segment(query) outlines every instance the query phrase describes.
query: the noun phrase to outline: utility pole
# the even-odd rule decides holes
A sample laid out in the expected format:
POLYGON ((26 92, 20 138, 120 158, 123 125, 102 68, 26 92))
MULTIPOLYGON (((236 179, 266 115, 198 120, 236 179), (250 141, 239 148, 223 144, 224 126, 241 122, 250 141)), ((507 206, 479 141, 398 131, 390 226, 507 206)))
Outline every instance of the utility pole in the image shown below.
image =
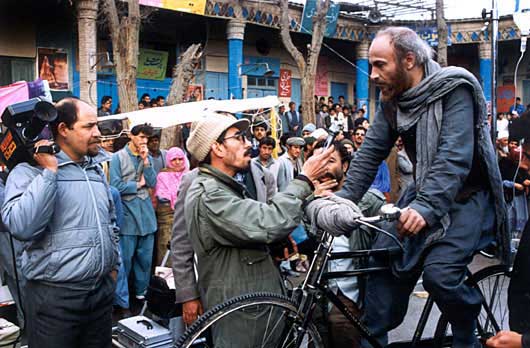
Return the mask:
POLYGON ((447 59, 447 42, 448 30, 447 25, 445 21, 444 14, 444 0, 436 0, 436 17, 438 38, 437 61, 443 67, 448 66, 447 59))

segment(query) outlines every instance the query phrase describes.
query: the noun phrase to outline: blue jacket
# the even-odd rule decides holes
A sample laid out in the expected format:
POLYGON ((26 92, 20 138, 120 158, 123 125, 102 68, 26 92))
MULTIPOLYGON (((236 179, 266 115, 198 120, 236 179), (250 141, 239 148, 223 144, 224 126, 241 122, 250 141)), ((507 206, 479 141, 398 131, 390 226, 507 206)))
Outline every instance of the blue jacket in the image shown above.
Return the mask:
POLYGON ((2 209, 2 219, 15 238, 24 242, 24 250, 21 263, 22 274, 29 280, 35 280, 75 289, 90 289, 98 287, 102 278, 118 267, 119 258, 118 249, 118 230, 115 223, 115 212, 111 194, 100 163, 109 159, 102 153, 95 157, 86 157, 84 162, 80 164, 71 160, 63 151, 56 155, 59 165, 57 173, 24 163, 17 165, 10 174, 6 183, 5 200, 2 209))

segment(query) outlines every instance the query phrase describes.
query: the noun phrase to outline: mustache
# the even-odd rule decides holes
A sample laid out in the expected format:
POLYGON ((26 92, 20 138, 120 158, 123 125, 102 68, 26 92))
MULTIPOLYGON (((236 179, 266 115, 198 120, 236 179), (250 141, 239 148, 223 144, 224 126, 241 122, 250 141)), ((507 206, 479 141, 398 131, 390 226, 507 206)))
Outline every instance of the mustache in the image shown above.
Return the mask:
POLYGON ((244 156, 248 156, 251 155, 252 151, 252 149, 250 148, 246 150, 244 154, 244 156))

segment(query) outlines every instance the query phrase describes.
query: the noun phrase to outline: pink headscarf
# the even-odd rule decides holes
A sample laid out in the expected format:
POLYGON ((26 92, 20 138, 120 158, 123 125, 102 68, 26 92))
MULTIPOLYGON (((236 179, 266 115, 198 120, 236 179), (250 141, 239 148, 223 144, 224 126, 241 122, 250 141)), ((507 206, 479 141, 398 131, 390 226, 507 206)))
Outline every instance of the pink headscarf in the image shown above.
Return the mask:
POLYGON ((177 198, 177 194, 183 175, 189 171, 189 163, 185 155, 184 151, 177 147, 173 147, 168 150, 166 156, 166 168, 175 168, 172 162, 175 158, 183 158, 185 162, 184 167, 182 171, 161 171, 158 175, 155 189, 155 193, 157 197, 169 200, 172 209, 173 209, 177 198))

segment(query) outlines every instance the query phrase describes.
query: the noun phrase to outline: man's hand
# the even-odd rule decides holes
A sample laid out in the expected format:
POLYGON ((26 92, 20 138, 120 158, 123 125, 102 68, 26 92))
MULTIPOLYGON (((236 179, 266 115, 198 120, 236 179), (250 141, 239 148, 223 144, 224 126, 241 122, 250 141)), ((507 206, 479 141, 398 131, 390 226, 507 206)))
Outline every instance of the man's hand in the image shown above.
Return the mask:
POLYGON ((524 190, 524 186, 522 184, 518 183, 514 183, 514 188, 519 191, 520 191, 524 190))
POLYGON ((426 225, 424 218, 415 210, 410 208, 406 208, 401 214, 397 226, 398 231, 401 236, 411 236, 415 235, 421 231, 426 225))
MULTIPOLYGON (((58 163, 57 159, 54 155, 46 153, 36 153, 35 155, 34 153, 34 158, 38 165, 55 173, 57 172, 58 167, 58 163)), ((35 149, 39 147, 40 146, 49 146, 54 143, 48 140, 39 140, 34 146, 35 149)))
POLYGON ((500 331, 498 334, 492 337, 486 341, 486 346, 493 348, 522 348, 522 335, 515 332, 509 331, 500 331))
POLYGON ((144 163, 144 165, 147 165, 148 163, 148 150, 147 145, 141 145, 139 151, 139 155, 142 159, 144 163))
POLYGON ((191 325, 198 317, 199 316, 203 314, 203 308, 201 303, 199 299, 195 299, 183 303, 183 309, 182 307, 183 315, 183 320, 186 325, 191 325))
POLYGON ((140 178, 140 181, 137 182, 137 189, 139 189, 145 186, 146 184, 145 178, 143 174, 142 174, 140 178))
POLYGON ((329 180, 322 182, 321 182, 317 180, 313 181, 314 187, 315 185, 314 196, 317 197, 327 197, 333 194, 332 189, 338 185, 337 181, 334 179, 330 180, 329 180))
POLYGON ((327 165, 329 160, 331 156, 335 150, 333 145, 331 147, 319 154, 311 156, 303 165, 302 172, 309 180, 314 181, 321 177, 326 173, 327 169, 327 165))

